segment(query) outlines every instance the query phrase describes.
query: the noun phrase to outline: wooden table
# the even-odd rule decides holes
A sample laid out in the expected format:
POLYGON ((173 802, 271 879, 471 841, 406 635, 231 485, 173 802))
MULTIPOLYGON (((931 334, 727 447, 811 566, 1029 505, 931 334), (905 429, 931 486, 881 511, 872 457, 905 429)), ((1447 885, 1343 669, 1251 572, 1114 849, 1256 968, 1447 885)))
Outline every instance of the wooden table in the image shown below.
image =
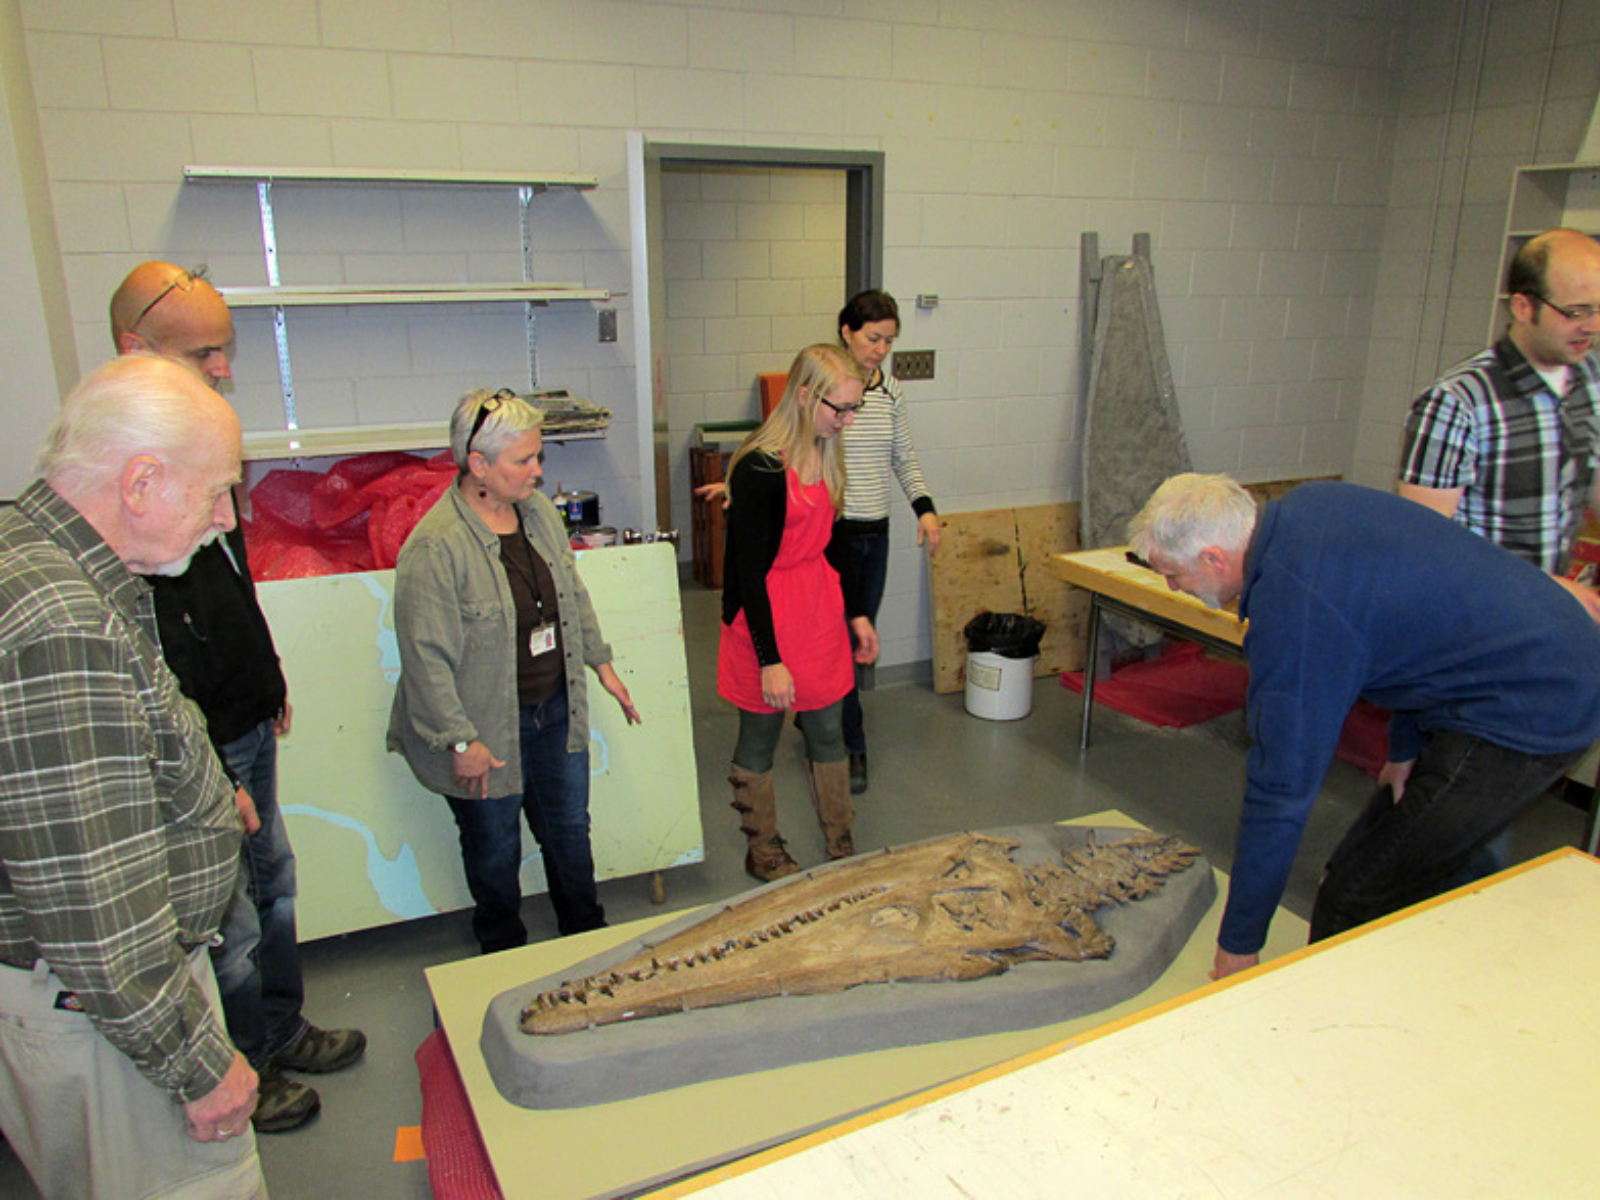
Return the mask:
MULTIPOLYGON (((560 970, 683 914, 677 913, 427 969, 427 981, 486 1150, 506 1200, 631 1194, 785 1141, 938 1084, 1011 1059, 1205 985, 1214 951, 1227 880, 1218 872, 1219 898, 1166 973, 1143 994, 1091 1016, 1030 1030, 860 1054, 706 1082, 618 1102, 573 1109, 533 1110, 510 1105, 495 1089, 478 1046, 487 1002, 504 990, 560 970)), ((1281 908, 1275 917, 1265 957, 1287 954, 1305 945, 1306 923, 1281 908)), ((1074 819, 1069 824, 1133 827, 1139 823, 1109 810, 1074 819)))
POLYGON ((700 1192, 713 1200, 981 1196, 1545 1196, 1594 1194, 1594 1131, 1600 1123, 1600 1028, 1592 1017, 1600 987, 1600 861, 1566 849, 1133 1017, 720 1170, 668 1193, 700 1192))
POLYGON ((1142 620, 1207 647, 1237 654, 1241 649, 1246 626, 1232 610, 1210 608, 1196 598, 1170 589, 1163 575, 1129 560, 1126 545, 1053 555, 1049 564, 1056 577, 1091 594, 1085 659, 1080 748, 1089 748, 1100 629, 1103 612, 1109 611, 1142 620))

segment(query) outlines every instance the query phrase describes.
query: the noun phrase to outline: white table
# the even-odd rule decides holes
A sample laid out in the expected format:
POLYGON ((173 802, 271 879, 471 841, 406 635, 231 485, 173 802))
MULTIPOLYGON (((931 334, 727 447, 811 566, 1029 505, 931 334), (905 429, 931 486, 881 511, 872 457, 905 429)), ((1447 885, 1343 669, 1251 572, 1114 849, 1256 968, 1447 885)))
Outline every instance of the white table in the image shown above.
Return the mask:
POLYGON ((798 1198, 1113 1196, 1551 1196, 1595 1194, 1595 1131, 1600 1122, 1600 1023, 1593 1018, 1600 973, 1600 862, 1568 848, 1442 898, 1119 1022, 672 1189, 722 1200, 798 1198))

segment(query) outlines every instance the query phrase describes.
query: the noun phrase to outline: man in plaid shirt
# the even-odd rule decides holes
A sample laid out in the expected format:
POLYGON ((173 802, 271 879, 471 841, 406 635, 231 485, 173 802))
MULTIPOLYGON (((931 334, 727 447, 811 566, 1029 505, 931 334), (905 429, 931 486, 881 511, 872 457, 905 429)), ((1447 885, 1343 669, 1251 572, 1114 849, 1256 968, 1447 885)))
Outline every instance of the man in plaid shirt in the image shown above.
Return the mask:
POLYGON ((1594 482, 1597 443, 1600 439, 1600 357, 1593 352, 1600 327, 1600 243, 1574 230, 1558 229, 1531 239, 1515 257, 1508 278, 1510 324, 1505 338, 1454 368, 1414 401, 1400 471, 1399 494, 1420 501, 1552 574, 1564 571, 1594 482))
MULTIPOLYGON (((1494 345, 1453 368, 1413 402, 1399 476, 1398 494, 1424 504, 1558 577, 1564 572, 1594 488, 1597 447, 1600 443, 1600 357, 1595 354, 1595 337, 1600 331, 1600 243, 1578 231, 1559 228, 1529 240, 1516 255, 1508 273, 1510 322, 1506 335, 1494 345)), ((1504 868, 1510 861, 1509 829, 1493 838, 1453 882, 1462 885, 1504 868)), ((1597 600, 1585 588, 1579 593, 1595 614, 1597 600)))
POLYGON ((230 489, 240 478, 240 426, 230 407, 193 374, 163 359, 130 355, 96 370, 67 397, 38 460, 42 474, 0 518, 0 1126, 43 1195, 55 1197, 165 1195, 236 1197, 265 1194, 250 1119, 257 1097, 257 1075, 227 1039, 207 948, 235 891, 243 825, 202 721, 161 658, 148 575, 180 573, 199 547, 234 525, 230 489))

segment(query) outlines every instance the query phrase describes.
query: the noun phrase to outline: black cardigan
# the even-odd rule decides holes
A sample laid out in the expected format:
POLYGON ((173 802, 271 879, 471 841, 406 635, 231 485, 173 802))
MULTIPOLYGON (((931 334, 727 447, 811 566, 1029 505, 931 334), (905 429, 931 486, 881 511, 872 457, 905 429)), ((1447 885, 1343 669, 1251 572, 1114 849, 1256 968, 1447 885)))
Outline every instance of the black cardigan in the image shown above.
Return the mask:
MULTIPOLYGON (((787 471, 779 457, 760 451, 741 458, 729 479, 733 502, 727 513, 722 621, 730 626, 741 609, 745 611, 759 666, 766 667, 780 663, 766 578, 781 545, 787 511, 787 471)), ((847 618, 867 615, 860 603, 852 557, 843 552, 835 520, 835 532, 826 549, 826 558, 839 574, 847 618)))

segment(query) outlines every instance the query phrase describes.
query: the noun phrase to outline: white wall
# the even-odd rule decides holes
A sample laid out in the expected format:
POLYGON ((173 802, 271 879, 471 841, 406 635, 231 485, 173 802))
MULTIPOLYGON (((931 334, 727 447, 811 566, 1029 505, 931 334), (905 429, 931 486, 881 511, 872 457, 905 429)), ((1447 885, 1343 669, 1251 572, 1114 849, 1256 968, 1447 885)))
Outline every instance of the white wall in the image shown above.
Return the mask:
POLYGON ((57 411, 57 397, 75 377, 65 327, 65 293, 40 141, 31 75, 23 46, 21 17, 16 0, 0 0, 0 278, 6 279, 5 319, 0 320, 0 356, 7 394, 6 437, 0 444, 0 498, 14 499, 31 480, 34 452, 57 411), (51 316, 61 335, 53 337, 51 316))
POLYGON ((840 170, 667 166, 662 175, 663 259, 666 321, 661 333, 666 357, 673 514, 679 529, 689 528, 689 450, 697 423, 760 419, 756 380, 759 372, 786 371, 797 349, 814 342, 834 340, 833 322, 844 301, 845 177, 840 170))
MULTIPOLYGON (((1453 191, 1433 185, 1438 99, 1473 78, 1480 115, 1449 130, 1472 240, 1504 199, 1511 163, 1524 146, 1544 153, 1569 108, 1593 111, 1596 4, 1574 0, 1006 0, 958 5, 932 0, 657 2, 550 0, 25 0, 23 13, 81 361, 102 357, 105 297, 129 265, 151 255, 211 263, 217 276, 240 282, 261 276, 251 196, 180 185, 185 162, 583 171, 599 175, 601 188, 579 199, 550 196, 540 235, 550 262, 595 285, 628 288, 625 131, 669 142, 882 150, 886 156, 885 286, 901 298, 936 291, 939 310, 908 310, 901 344, 938 351, 939 378, 911 389, 912 421, 931 487, 945 512, 1075 499, 1079 234, 1096 230, 1107 254, 1149 231, 1178 395, 1198 465, 1256 479, 1353 471, 1363 395, 1377 428, 1422 367, 1424 338, 1390 338, 1412 315, 1405 288, 1455 286, 1470 308, 1493 284, 1451 253, 1457 235, 1432 222, 1453 191), (1494 18, 1490 65, 1478 73, 1470 27, 1494 18), (1530 105, 1544 114, 1538 145, 1493 130, 1524 125, 1530 105)), ((463 383, 498 383, 519 350, 496 314, 397 319, 370 311, 324 326, 295 364, 341 416, 444 409, 463 383)), ((442 276, 500 274, 507 248, 505 219, 474 200, 359 210, 344 196, 314 199, 292 260, 301 277, 410 270, 395 258, 422 253, 442 276)), ((587 308, 541 324, 542 383, 570 383, 633 419, 633 345, 626 297, 619 343, 598 346, 587 308)), ((616 496, 637 485, 637 435, 630 429, 552 462, 564 482, 616 496)), ((270 347, 249 329, 241 342, 241 406, 267 405, 275 385, 270 347)), ((1379 476, 1388 432, 1362 438, 1361 469, 1379 476)), ((637 525, 643 508, 613 502, 607 521, 637 525)), ((24 402, 0 382, 0 404, 24 402)))
POLYGON ((1378 285, 1370 334, 1360 436, 1350 478, 1382 489, 1393 486, 1410 402, 1442 371, 1481 348, 1487 337, 1496 294, 1513 170, 1520 165, 1576 161, 1597 108, 1600 85, 1600 5, 1589 0, 1477 3, 1431 0, 1411 6, 1402 31, 1408 66, 1396 101, 1397 127, 1378 285))

